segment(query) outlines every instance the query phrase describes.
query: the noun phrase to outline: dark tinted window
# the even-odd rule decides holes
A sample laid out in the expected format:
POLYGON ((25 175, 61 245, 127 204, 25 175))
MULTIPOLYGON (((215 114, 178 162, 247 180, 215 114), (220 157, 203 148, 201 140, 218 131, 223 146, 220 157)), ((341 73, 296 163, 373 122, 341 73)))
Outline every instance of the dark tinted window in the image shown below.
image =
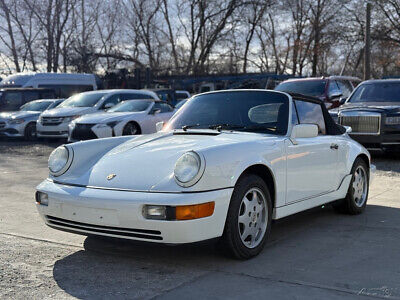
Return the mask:
POLYGON ((125 93, 121 94, 121 101, 127 100, 142 99, 154 99, 151 95, 136 93, 125 93))
POLYGON ((353 89, 351 83, 349 81, 343 80, 338 80, 337 83, 341 91, 344 98, 347 98, 351 93, 353 89))
POLYGON ((284 82, 278 85, 275 89, 275 90, 287 92, 291 92, 312 96, 320 96, 324 94, 325 92, 326 80, 305 80, 303 81, 290 81, 284 82))
POLYGON ((354 93, 349 100, 351 102, 400 102, 400 81, 398 82, 373 82, 365 84, 358 86, 354 93))
POLYGON ((181 100, 189 98, 187 94, 185 93, 180 92, 176 92, 175 94, 175 98, 178 100, 181 100))
POLYGON ((24 94, 24 101, 25 103, 35 100, 41 99, 41 98, 38 91, 25 91, 24 94))
POLYGON ((11 92, 3 92, 2 95, 0 102, 0 110, 3 111, 14 111, 18 110, 23 103, 23 96, 22 92, 13 92, 9 91, 11 92))
POLYGON ((196 96, 186 103, 174 116, 169 123, 168 128, 175 129, 179 129, 187 125, 196 128, 208 128, 217 125, 223 125, 222 128, 247 131, 259 132, 284 135, 287 131, 288 119, 288 98, 284 95, 280 93, 257 91, 227 91, 196 96))
POLYGON ((331 80, 329 83, 328 94, 329 97, 331 97, 335 95, 342 94, 342 92, 339 88, 335 80, 331 80))
POLYGON ((118 104, 121 100, 121 94, 113 94, 115 95, 111 95, 110 97, 106 99, 102 105, 102 108, 105 108, 106 105, 111 104, 114 106, 114 105, 118 104))
POLYGON ((50 88, 54 90, 57 97, 62 98, 67 98, 75 94, 87 91, 89 91, 93 90, 93 86, 89 85, 70 85, 50 84, 46 84, 44 85, 39 85, 39 87, 41 87, 50 88))
POLYGON ((172 106, 169 105, 165 103, 161 103, 161 110, 162 114, 164 112, 171 112, 173 110, 172 106))
POLYGON ((296 125, 299 124, 298 116, 297 115, 296 108, 294 104, 294 102, 292 102, 292 125, 296 125))
POLYGON ((296 100, 295 99, 295 103, 300 123, 303 124, 314 124, 318 125, 320 134, 326 134, 326 129, 325 122, 321 106, 322 105, 314 103, 296 100))

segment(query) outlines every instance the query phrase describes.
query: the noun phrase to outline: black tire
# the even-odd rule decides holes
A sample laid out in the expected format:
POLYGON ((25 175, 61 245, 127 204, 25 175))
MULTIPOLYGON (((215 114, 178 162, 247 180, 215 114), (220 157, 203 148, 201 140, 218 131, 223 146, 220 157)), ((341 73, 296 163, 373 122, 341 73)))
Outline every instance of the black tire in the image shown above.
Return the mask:
POLYGON ((133 122, 130 122, 126 124, 123 130, 123 131, 122 135, 136 135, 141 133, 141 130, 138 124, 133 122))
POLYGON ((30 141, 36 140, 37 139, 36 128, 36 123, 29 123, 25 128, 24 132, 24 136, 25 140, 30 141))
MULTIPOLYGON (((264 181, 259 176, 252 174, 241 176, 235 187, 231 199, 226 221, 223 235, 219 243, 220 248, 222 248, 226 254, 229 254, 238 259, 248 259, 257 255, 261 252, 270 233, 271 228, 272 210, 272 202, 268 188, 264 181), (261 239, 261 232, 258 243, 255 247, 251 248, 242 241, 241 227, 239 224, 239 217, 243 199, 245 198, 249 191, 254 189, 263 193, 266 205, 265 214, 268 217, 266 221, 262 218, 266 224, 266 228, 264 232, 264 236, 261 239)), ((257 221, 254 222, 254 228, 257 225, 257 221)))
POLYGON ((351 171, 352 177, 349 188, 347 194, 345 198, 335 202, 333 204, 334 209, 338 212, 353 215, 361 214, 365 210, 367 202, 369 190, 369 169, 367 165, 363 159, 357 158, 354 163, 351 171), (366 179, 366 186, 362 189, 365 189, 365 195, 363 191, 362 199, 357 197, 357 192, 354 187, 356 178, 356 173, 359 169, 364 170, 366 179))

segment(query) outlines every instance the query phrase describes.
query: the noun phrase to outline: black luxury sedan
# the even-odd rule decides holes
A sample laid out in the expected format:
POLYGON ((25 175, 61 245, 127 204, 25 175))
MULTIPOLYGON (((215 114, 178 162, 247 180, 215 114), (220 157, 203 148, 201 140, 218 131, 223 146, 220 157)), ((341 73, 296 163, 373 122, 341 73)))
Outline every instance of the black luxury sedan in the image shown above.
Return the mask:
POLYGON ((371 80, 361 83, 354 91, 342 106, 329 112, 337 123, 346 126, 352 127, 351 137, 362 144, 367 148, 371 150, 396 151, 400 151, 400 79, 386 79, 384 80, 371 80))

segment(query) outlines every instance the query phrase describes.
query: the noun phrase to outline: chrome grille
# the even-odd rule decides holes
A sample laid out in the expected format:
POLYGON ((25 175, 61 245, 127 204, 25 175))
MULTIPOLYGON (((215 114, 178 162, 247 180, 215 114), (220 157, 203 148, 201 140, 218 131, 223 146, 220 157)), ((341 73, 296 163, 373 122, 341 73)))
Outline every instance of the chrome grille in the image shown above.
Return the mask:
POLYGON ((339 115, 339 124, 346 126, 351 126, 353 134, 371 134, 376 135, 380 133, 380 128, 381 118, 380 114, 368 115, 347 115, 339 115))
POLYGON ((6 127, 6 123, 1 121, 0 122, 0 129, 6 127))
POLYGON ((63 121, 63 117, 42 117, 41 122, 42 125, 47 126, 55 126, 61 124, 63 121))

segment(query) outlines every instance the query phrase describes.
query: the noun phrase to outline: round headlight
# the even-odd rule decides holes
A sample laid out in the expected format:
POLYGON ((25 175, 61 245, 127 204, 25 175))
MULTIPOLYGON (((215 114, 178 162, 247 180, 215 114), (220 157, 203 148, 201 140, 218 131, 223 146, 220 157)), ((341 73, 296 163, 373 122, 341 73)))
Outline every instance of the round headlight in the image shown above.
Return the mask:
POLYGON ((197 153, 193 152, 187 152, 180 157, 177 161, 175 165, 174 175, 176 180, 179 185, 186 187, 193 185, 199 180, 202 174, 201 170, 202 168, 202 162, 200 157, 197 153))
POLYGON ((48 166, 51 174, 55 176, 58 176, 64 173, 68 168, 72 160, 72 156, 70 155, 70 151, 65 146, 61 146, 57 148, 56 148, 51 154, 48 161, 48 166))

